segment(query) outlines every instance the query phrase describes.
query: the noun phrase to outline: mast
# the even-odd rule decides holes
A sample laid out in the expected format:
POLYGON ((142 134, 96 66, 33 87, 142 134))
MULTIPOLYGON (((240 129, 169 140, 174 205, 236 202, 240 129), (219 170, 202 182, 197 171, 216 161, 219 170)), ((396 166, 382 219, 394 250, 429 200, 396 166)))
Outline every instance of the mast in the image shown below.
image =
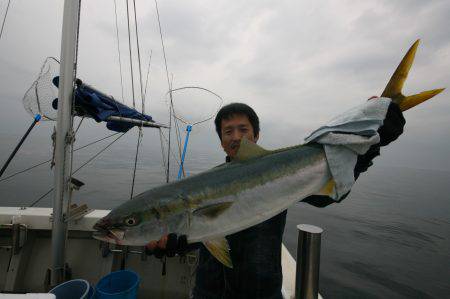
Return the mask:
POLYGON ((54 286, 64 281, 65 259, 65 248, 67 236, 67 223, 64 216, 68 210, 70 191, 69 179, 71 171, 71 149, 73 141, 73 127, 72 105, 74 84, 76 69, 78 32, 79 18, 80 0, 65 0, 64 5, 63 22, 61 44, 61 56, 58 101, 57 123, 55 149, 54 189, 53 212, 52 243, 51 285, 54 286))

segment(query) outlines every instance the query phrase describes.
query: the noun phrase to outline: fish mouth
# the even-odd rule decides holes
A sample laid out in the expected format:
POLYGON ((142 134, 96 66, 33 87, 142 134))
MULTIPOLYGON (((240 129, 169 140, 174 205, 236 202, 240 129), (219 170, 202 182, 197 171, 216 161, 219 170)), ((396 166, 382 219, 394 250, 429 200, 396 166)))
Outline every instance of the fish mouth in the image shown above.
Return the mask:
POLYGON ((93 238, 110 243, 116 244, 119 245, 123 245, 125 233, 126 232, 120 229, 111 229, 107 230, 103 229, 98 231, 93 232, 93 238))

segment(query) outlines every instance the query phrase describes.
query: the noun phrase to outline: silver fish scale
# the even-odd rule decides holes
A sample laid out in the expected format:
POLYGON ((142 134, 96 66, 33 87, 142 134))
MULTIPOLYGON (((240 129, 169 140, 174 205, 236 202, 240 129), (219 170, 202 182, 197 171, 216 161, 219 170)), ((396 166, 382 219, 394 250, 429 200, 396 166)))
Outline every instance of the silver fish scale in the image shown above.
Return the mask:
POLYGON ((321 190, 331 177, 328 168, 324 152, 321 147, 309 146, 300 146, 273 153, 263 157, 251 159, 243 162, 233 162, 183 180, 175 182, 152 189, 141 194, 113 211, 113 215, 130 214, 132 210, 140 213, 144 208, 148 211, 155 209, 161 211, 161 219, 151 219, 135 228, 128 230, 125 235, 124 244, 131 245, 144 245, 150 240, 157 240, 163 235, 171 232, 187 235, 189 242, 201 241, 231 234, 262 222, 284 210, 294 203, 321 190), (232 202, 230 207, 215 217, 208 217, 192 213, 197 209, 226 202, 232 202), (170 211, 169 206, 176 207, 176 211, 170 211))

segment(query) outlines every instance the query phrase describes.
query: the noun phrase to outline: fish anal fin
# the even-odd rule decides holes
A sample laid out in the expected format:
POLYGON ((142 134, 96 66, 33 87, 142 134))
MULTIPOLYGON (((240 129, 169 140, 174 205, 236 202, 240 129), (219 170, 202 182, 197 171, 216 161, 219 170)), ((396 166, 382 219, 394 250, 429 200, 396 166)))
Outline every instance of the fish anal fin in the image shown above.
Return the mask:
POLYGON ((193 215, 196 216, 204 216, 208 218, 214 218, 218 216, 227 210, 233 203, 234 202, 228 202, 216 203, 201 207, 193 211, 193 215))
POLYGON ((333 194, 335 186, 335 181, 332 179, 330 179, 325 185, 316 195, 322 195, 331 196, 333 194))
POLYGON ((228 241, 224 238, 221 238, 217 239, 205 241, 203 243, 210 253, 220 262, 224 265, 229 268, 233 268, 232 262, 229 250, 229 246, 228 241))
POLYGON ((233 159, 233 160, 244 161, 252 158, 259 157, 269 154, 271 151, 265 149, 254 143, 250 141, 246 138, 245 137, 241 139, 241 140, 239 149, 236 155, 233 159))

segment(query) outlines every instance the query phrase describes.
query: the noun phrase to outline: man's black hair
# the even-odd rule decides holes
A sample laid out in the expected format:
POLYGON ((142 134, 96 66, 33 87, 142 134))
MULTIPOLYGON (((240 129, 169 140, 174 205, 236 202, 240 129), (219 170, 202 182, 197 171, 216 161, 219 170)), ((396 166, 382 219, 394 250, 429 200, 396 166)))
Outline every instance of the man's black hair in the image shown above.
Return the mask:
POLYGON ((254 136, 255 138, 259 133, 260 129, 259 124, 259 119, 257 115, 253 109, 249 106, 243 103, 231 103, 221 108, 218 112, 215 119, 215 123, 216 131, 221 141, 222 140, 221 131, 221 125, 222 119, 226 119, 226 120, 231 118, 235 115, 246 115, 249 121, 253 128, 254 136))

